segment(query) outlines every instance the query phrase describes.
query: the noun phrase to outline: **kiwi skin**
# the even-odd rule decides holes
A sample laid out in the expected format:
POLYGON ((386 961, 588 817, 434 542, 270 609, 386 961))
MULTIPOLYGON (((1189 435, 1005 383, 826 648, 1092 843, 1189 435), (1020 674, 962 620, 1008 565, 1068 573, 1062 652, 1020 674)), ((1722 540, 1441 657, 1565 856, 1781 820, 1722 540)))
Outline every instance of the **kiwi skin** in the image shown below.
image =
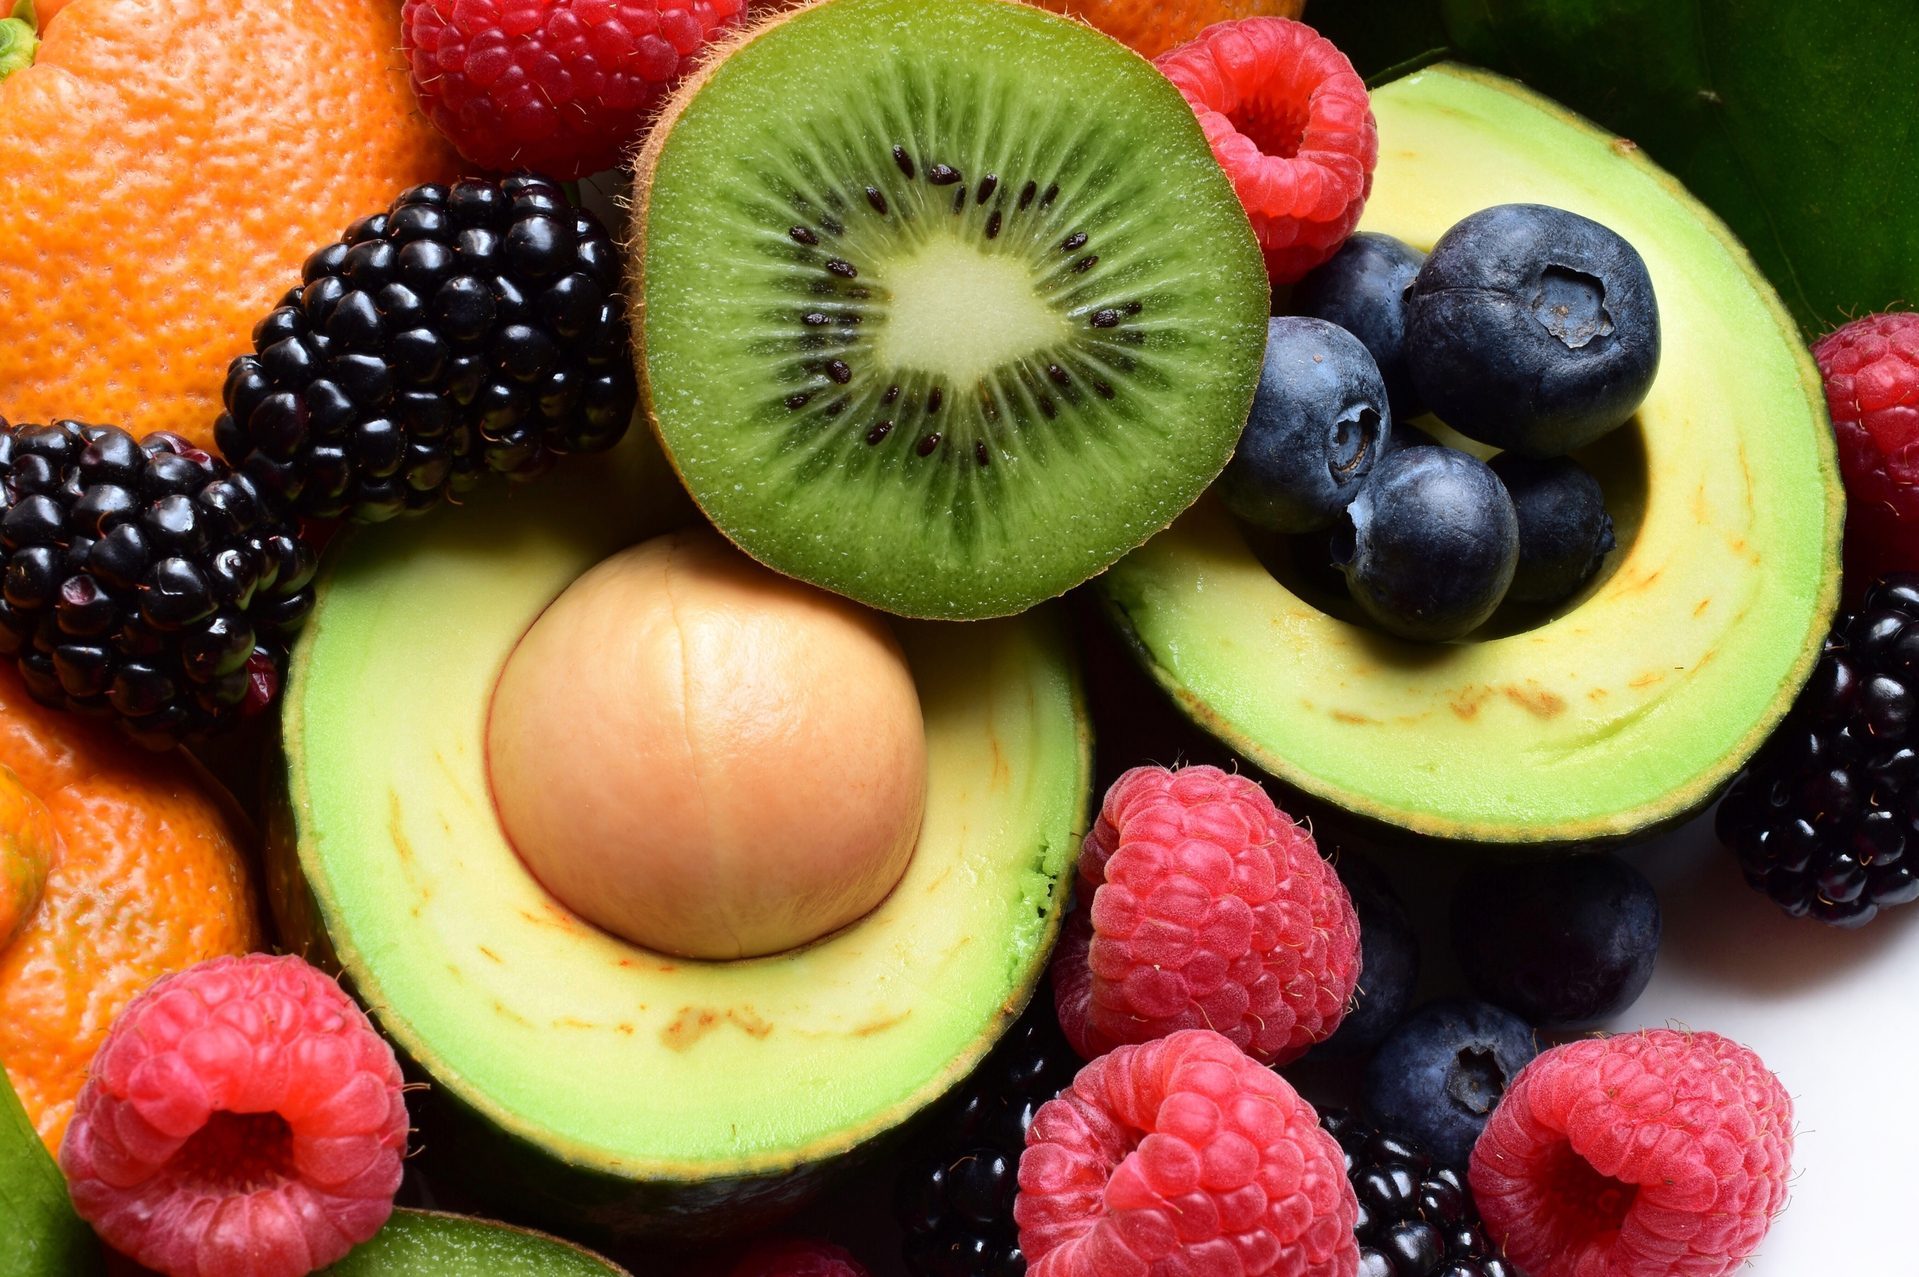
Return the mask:
MULTIPOLYGON (((667 441, 656 413, 644 337, 646 329, 645 251, 652 182, 662 153, 683 112, 730 57, 798 15, 837 0, 798 0, 764 13, 707 48, 698 63, 664 105, 631 163, 634 175, 630 234, 623 246, 627 261, 627 288, 639 398, 651 431, 683 489, 690 494, 694 491, 667 441)), ((717 532, 750 557, 782 575, 793 575, 753 554, 715 520, 708 519, 717 532)), ((1079 17, 1041 10, 1053 18, 1109 37, 1079 17)), ((1152 61, 1116 39, 1111 43, 1151 67, 1152 61)), ((1171 523, 1149 530, 1131 550, 1145 544, 1171 523)), ((991 0, 1027 11, 1036 9, 1022 0, 991 0)), ((958 620, 951 614, 919 619, 958 620)), ((1246 413, 1251 415, 1251 393, 1249 389, 1246 413)), ((1249 237, 1253 232, 1249 218, 1245 223, 1249 237)), ((1221 463, 1220 471, 1231 458, 1229 454, 1221 463)))

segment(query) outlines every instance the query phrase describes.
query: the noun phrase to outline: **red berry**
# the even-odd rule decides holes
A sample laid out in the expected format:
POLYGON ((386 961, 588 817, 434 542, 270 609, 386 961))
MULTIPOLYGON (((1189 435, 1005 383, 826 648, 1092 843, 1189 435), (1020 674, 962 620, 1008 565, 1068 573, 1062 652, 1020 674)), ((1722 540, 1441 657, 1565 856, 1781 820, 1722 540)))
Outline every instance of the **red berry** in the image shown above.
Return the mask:
POLYGON ((778 1238, 761 1241, 748 1251, 730 1271, 727 1277, 868 1277, 868 1271, 843 1248, 819 1240, 794 1238, 778 1238))
POLYGON ((154 983, 122 1012, 94 1060, 59 1158, 77 1211, 118 1251, 171 1277, 297 1277, 337 1261, 384 1226, 400 1183, 408 1126, 399 1068, 392 1050, 339 985, 298 958, 255 955, 214 959, 154 983))
POLYGON ((1785 1199, 1793 1140, 1791 1099, 1753 1052, 1716 1034, 1654 1030, 1602 1040, 1579 1041, 1547 1051, 1520 1071, 1473 1150, 1469 1179, 1489 1235, 1533 1277, 1719 1277, 1738 1268, 1757 1248, 1785 1199))
POLYGON ((1250 217, 1275 285, 1294 282, 1331 257, 1354 230, 1369 194, 1378 152, 1377 130, 1364 84, 1343 52, 1310 27, 1286 18, 1257 17, 1215 24, 1190 43, 1161 56, 1156 63, 1193 106, 1218 160, 1229 174, 1250 217))
POLYGON ((1888 572, 1919 570, 1919 313, 1889 313, 1866 317, 1834 331, 1813 347, 1823 375, 1848 498, 1846 539, 1847 577, 1861 589, 1888 572))
POLYGON ((1337 1142, 1319 1127, 1315 1112, 1286 1082, 1219 1034, 1200 1029, 1113 1051, 1083 1068, 1070 1088, 1040 1108, 1028 1130, 1014 1213, 1030 1277, 1147 1277, 1147 1273, 1201 1277, 1352 1277, 1360 1261, 1354 1233, 1358 1207, 1337 1142))
POLYGON ((1215 1029, 1263 1063, 1286 1063, 1334 1032, 1355 990, 1360 970, 1359 929, 1350 896, 1307 832, 1279 811, 1258 784, 1211 766, 1193 766, 1177 772, 1148 766, 1127 772, 1108 790, 1098 822, 1083 844, 1079 865, 1079 900, 1091 903, 1070 918, 1053 967, 1057 1009, 1068 1039, 1081 1055, 1090 1059, 1123 1043, 1144 1042, 1183 1029, 1215 1029))
POLYGON ((530 166, 559 180, 573 180, 616 165, 641 137, 653 108, 711 38, 741 17, 746 0, 405 0, 402 36, 415 93, 430 119, 469 162, 500 172, 530 166))

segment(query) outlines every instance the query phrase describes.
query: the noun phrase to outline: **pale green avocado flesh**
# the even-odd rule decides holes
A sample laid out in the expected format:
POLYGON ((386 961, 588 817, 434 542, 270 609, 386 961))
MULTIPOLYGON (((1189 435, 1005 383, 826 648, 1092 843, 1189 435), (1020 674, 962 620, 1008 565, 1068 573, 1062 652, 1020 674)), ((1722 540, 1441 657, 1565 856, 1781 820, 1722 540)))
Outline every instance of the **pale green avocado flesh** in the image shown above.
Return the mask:
POLYGON ((322 1272, 324 1277, 626 1277, 626 1270, 588 1251, 557 1238, 488 1221, 440 1213, 405 1209, 395 1211, 380 1233, 322 1272))
POLYGON ((1836 604, 1842 498, 1818 374, 1781 304, 1725 227, 1633 148, 1507 80, 1445 65, 1390 83, 1373 96, 1382 150, 1363 226, 1427 248, 1460 217, 1491 204, 1526 201, 1566 207, 1615 228, 1645 257, 1658 297, 1665 344, 1658 379, 1636 420, 1593 449, 1623 543, 1584 596, 1539 627, 1445 646, 1407 645, 1321 612, 1273 577, 1229 516, 1209 500, 1104 577, 1104 597, 1146 666, 1196 720, 1264 769, 1323 799, 1407 831, 1480 843, 1560 843, 1625 836, 1680 817, 1709 801, 1779 721, 1809 672, 1836 604))
POLYGON ((929 790, 922 835, 903 881, 872 915, 809 948, 766 959, 720 964, 667 959, 593 929, 552 900, 518 860, 497 823, 483 757, 484 725, 495 678, 519 637, 552 599, 592 564, 681 517, 657 453, 637 439, 611 461, 565 471, 537 490, 494 495, 402 529, 362 531, 340 548, 294 662, 284 715, 287 801, 275 842, 275 901, 288 928, 337 962, 380 1023, 444 1097, 489 1128, 503 1154, 486 1173, 540 1179, 578 1170, 591 1185, 544 1192, 547 1215, 576 1204, 607 1225, 645 1227, 649 1215, 682 1210, 715 1215, 760 1189, 788 1202, 802 1190, 789 1181, 895 1127, 964 1076, 1028 1000, 1055 935, 1089 795, 1089 745, 1074 662, 1051 612, 962 628, 915 622, 898 630, 920 692, 928 739, 929 790))
POLYGON ((964 618, 1015 613, 1077 585, 1169 524, 1222 469, 1242 428, 1256 384, 1269 300, 1263 263, 1246 215, 1180 92, 1134 53, 1089 27, 1007 0, 835 0, 778 23, 726 58, 673 120, 643 189, 635 268, 643 334, 641 372, 657 432, 697 502, 729 538, 772 567, 905 616, 964 618))

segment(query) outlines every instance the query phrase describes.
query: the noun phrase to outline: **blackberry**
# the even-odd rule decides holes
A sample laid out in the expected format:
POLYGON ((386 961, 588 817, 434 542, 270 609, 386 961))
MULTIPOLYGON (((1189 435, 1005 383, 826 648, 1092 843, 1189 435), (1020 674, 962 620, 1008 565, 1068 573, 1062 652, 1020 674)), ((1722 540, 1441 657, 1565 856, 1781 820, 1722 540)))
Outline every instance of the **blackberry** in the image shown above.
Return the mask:
POLYGON ((897 1212, 904 1234, 904 1260, 912 1277, 1023 1277, 1027 1269, 1013 1216, 1019 1160, 1024 1149, 1026 1131, 1038 1109, 1070 1085, 1081 1064, 1059 1030, 1051 990, 1043 985, 1023 1017, 942 1110, 937 1126, 922 1136, 902 1168, 897 1212))
POLYGON ((1859 613, 1838 619, 1813 675, 1784 722, 1728 791, 1717 816, 1718 837, 1734 851, 1749 883, 1794 916, 1809 916, 1840 927, 1861 927, 1884 908, 1919 899, 1919 874, 1905 853, 1919 849, 1919 573, 1884 577, 1869 592, 1859 613))
POLYGON ((469 490, 489 471, 524 479, 540 474, 561 454, 606 450, 619 440, 630 422, 637 395, 617 252, 608 231, 592 213, 571 206, 558 186, 542 177, 524 176, 412 187, 384 213, 357 220, 340 239, 306 259, 302 281, 253 330, 255 353, 235 359, 229 370, 215 440, 230 462, 310 518, 377 521, 428 508, 469 490))
POLYGON ((129 736, 156 749, 210 734, 236 720, 250 699, 271 700, 283 672, 286 644, 311 612, 316 556, 294 523, 245 476, 176 435, 159 433, 138 442, 124 430, 69 421, 12 427, 0 419, 0 654, 15 660, 32 695, 49 705, 116 717, 129 736))
POLYGON ((1329 1108, 1321 1114, 1321 1124, 1339 1143, 1360 1208, 1354 1231, 1360 1247, 1359 1277, 1524 1277, 1520 1270, 1499 1254, 1485 1234, 1468 1187, 1456 1169, 1439 1166, 1418 1142, 1372 1125, 1351 1112, 1329 1108))

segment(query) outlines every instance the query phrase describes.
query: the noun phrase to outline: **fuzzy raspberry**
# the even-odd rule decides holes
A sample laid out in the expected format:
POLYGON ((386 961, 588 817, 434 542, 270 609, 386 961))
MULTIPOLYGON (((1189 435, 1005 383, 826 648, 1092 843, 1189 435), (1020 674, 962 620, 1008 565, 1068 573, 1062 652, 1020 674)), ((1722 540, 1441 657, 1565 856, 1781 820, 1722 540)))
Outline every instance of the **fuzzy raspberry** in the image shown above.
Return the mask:
POLYGON ((1292 283, 1333 256, 1355 228, 1370 192, 1378 151, 1377 128, 1364 84, 1343 52, 1308 26, 1286 18, 1256 17, 1215 24, 1190 43, 1161 56, 1155 63, 1191 102, 1218 160, 1231 177, 1264 252, 1272 284, 1292 283))
POLYGON ((1848 498, 1846 538, 1847 578, 1860 588, 1890 572, 1919 570, 1919 313, 1889 313, 1860 318, 1818 341, 1813 352, 1822 371, 1848 498))
POLYGON ((1750 1050, 1716 1034, 1655 1030, 1559 1046, 1537 1057, 1515 1079, 1474 1148, 1469 1178, 1489 1235, 1534 1277, 1719 1277, 1736 1269, 1755 1251, 1785 1200, 1793 1140, 1792 1102, 1781 1084, 1750 1050))
POLYGON ((408 1126, 399 1068, 392 1050, 339 985, 298 958, 255 955, 214 959, 154 983, 121 1013, 96 1057, 60 1153, 76 1210, 116 1250, 170 1277, 297 1277, 334 1262, 385 1225, 400 1183, 408 1126))
POLYGON ((1359 1208, 1337 1144, 1290 1085, 1218 1033, 1193 1029, 1138 1046, 1122 1046, 1083 1068, 1067 1091, 1040 1108, 1028 1130, 1014 1212, 1030 1277, 1146 1277, 1147 1273, 1203 1277, 1352 1277, 1360 1261, 1354 1231, 1359 1208))
POLYGON ((822 1241, 800 1238, 778 1238, 761 1241, 748 1251, 730 1271, 729 1277, 868 1277, 868 1271, 845 1249, 822 1241))
POLYGON ((1098 821, 1081 848, 1078 893, 1082 906, 1069 920, 1054 962, 1053 977, 1061 1024, 1074 1048, 1085 1058, 1184 1029, 1216 1029, 1263 1063, 1287 1063, 1335 1031, 1356 988, 1360 966, 1359 928, 1350 896, 1307 832, 1280 812, 1257 783, 1205 765, 1174 772, 1155 767, 1135 768, 1109 789, 1098 821))
POLYGON ((533 166, 559 180, 573 180, 616 165, 641 137, 653 108, 711 38, 742 17, 746 0, 405 0, 402 37, 415 93, 429 118, 469 162, 497 172, 533 166))

